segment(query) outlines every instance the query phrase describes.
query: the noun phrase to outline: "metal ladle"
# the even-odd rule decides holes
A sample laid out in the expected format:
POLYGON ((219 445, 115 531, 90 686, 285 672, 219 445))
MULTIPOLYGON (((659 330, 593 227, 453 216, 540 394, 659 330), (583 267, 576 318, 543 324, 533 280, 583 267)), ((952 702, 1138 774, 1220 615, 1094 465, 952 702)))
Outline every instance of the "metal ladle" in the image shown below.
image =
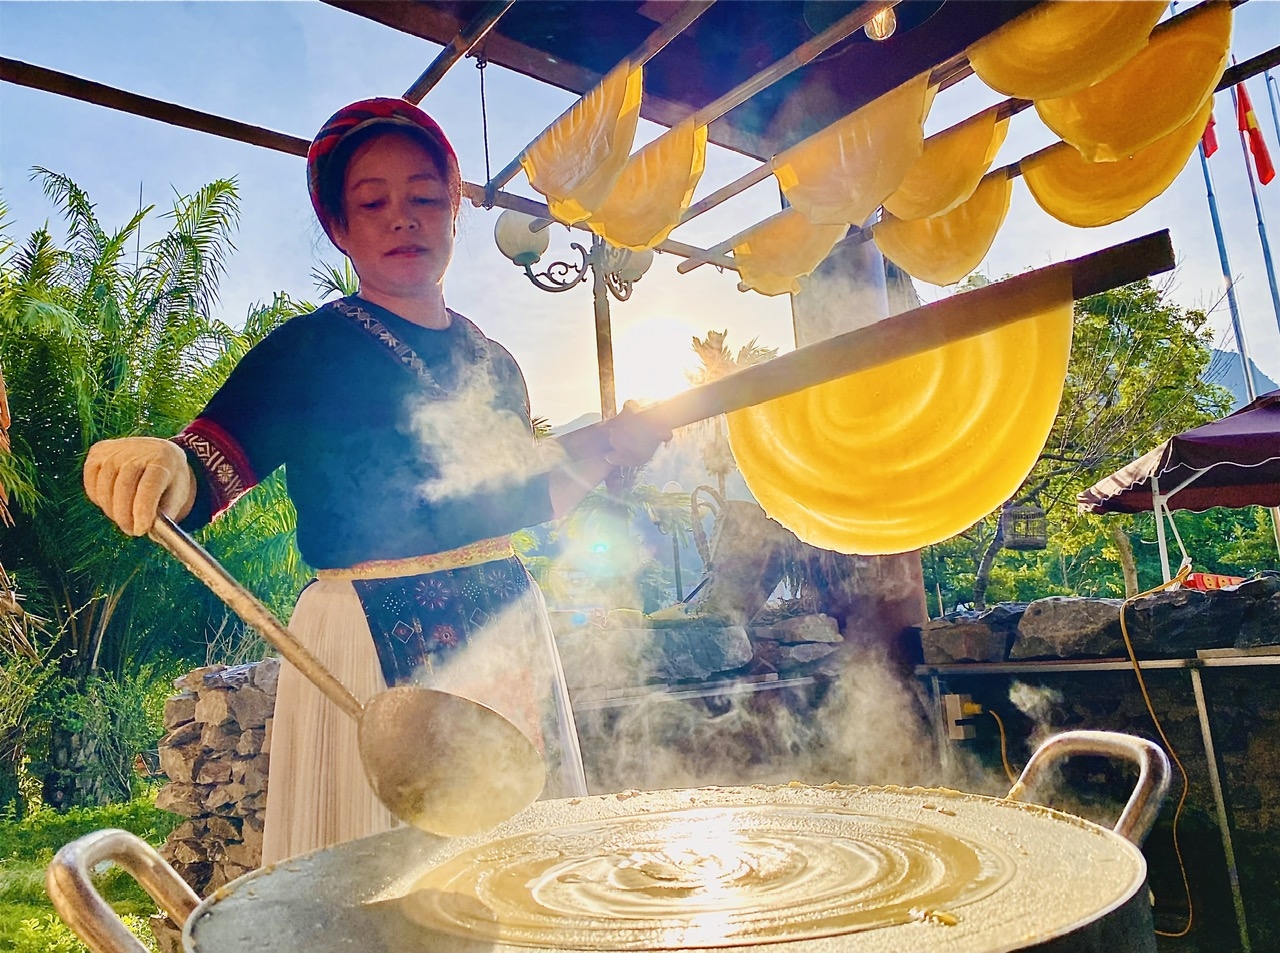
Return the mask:
POLYGON ((173 555, 331 701, 357 722, 360 754, 368 780, 378 798, 400 821, 441 836, 462 836, 492 827, 529 806, 542 791, 546 771, 537 749, 524 733, 498 712, 468 698, 422 687, 402 686, 388 689, 363 704, 256 598, 239 584, 213 557, 166 516, 160 515, 148 536, 173 555))

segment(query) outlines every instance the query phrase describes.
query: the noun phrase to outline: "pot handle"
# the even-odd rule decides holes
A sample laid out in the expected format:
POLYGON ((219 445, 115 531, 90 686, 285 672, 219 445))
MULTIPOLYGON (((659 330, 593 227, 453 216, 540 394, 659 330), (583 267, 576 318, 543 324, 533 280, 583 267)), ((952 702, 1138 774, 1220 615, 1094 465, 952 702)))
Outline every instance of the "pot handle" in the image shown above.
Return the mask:
POLYGON ((93 886, 89 871, 104 861, 114 862, 129 873, 158 904, 175 924, 182 925, 201 901, 195 893, 149 844, 129 832, 117 829, 105 829, 84 836, 67 844, 58 851, 46 871, 46 890, 59 916, 93 953, 147 953, 146 947, 133 935, 93 886))
POLYGON ((1080 730, 1061 733, 1048 739, 1036 749, 1006 797, 1011 800, 1024 800, 1024 796, 1056 763, 1075 755, 1088 755, 1130 759, 1138 764, 1139 776, 1133 791, 1113 830, 1138 846, 1142 844, 1154 823, 1170 783, 1170 764, 1165 752, 1156 744, 1146 739, 1118 732, 1080 730))

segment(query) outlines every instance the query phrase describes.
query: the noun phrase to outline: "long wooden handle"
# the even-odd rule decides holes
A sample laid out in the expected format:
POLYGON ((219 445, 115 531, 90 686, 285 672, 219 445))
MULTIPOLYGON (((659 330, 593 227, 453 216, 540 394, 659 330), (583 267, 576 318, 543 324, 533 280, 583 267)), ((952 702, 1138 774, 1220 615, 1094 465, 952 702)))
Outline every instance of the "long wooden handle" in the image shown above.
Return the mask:
MULTIPOLYGON (((689 390, 640 411, 637 419, 658 429, 672 429, 737 410, 984 333, 1027 317, 1027 297, 1050 274, 1068 274, 1074 298, 1078 299, 1110 290, 1175 268, 1175 260, 1168 230, 1164 230, 1077 258, 1042 268, 904 312, 869 325, 804 347, 689 390)), ((569 457, 579 459, 608 452, 611 421, 600 421, 559 438, 569 457)))
POLYGON ((176 558, 244 621, 251 626, 274 648, 332 702, 354 719, 359 720, 364 706, 287 628, 267 607, 237 581, 202 547, 166 515, 160 514, 147 535, 176 558))

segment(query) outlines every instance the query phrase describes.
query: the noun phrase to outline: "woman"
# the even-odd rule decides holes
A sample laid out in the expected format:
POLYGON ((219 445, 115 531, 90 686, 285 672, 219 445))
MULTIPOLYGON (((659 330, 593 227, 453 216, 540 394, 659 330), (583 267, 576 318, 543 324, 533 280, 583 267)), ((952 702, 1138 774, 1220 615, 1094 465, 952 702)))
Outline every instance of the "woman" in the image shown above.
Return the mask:
MULTIPOLYGON (((138 437, 104 441, 91 448, 84 469, 85 491, 127 534, 142 535, 162 511, 193 531, 224 510, 260 479, 284 464, 297 516, 298 548, 318 575, 300 596, 289 625, 296 636, 361 700, 411 679, 475 698, 511 717, 539 746, 548 761, 548 796, 587 793, 572 716, 541 596, 511 549, 510 533, 563 514, 618 465, 641 465, 670 434, 649 432, 624 410, 607 456, 549 464, 534 451, 524 378, 510 354, 445 305, 442 282, 450 260, 461 199, 461 178, 455 152, 434 120, 402 99, 372 99, 344 106, 323 127, 308 150, 308 188, 321 226, 359 274, 359 293, 287 322, 247 353, 200 416, 172 440, 138 437)), ((287 664, 281 674, 274 720, 263 863, 389 829, 395 821, 372 793, 361 770, 355 725, 287 664)))

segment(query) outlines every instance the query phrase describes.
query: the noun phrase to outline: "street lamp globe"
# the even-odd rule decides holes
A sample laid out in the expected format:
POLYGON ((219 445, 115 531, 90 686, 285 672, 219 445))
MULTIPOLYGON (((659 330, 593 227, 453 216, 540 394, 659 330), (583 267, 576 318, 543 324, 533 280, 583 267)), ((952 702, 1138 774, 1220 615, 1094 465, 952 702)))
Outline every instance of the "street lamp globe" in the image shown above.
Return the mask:
POLYGON ((537 220, 533 216, 513 210, 504 210, 495 224, 494 235, 495 241, 502 254, 519 266, 529 266, 535 264, 548 249, 550 238, 548 229, 533 230, 532 226, 537 220))
POLYGON ((650 249, 639 251, 621 250, 620 260, 615 270, 616 275, 621 281, 629 283, 637 281, 644 275, 651 266, 654 258, 654 252, 650 249))

